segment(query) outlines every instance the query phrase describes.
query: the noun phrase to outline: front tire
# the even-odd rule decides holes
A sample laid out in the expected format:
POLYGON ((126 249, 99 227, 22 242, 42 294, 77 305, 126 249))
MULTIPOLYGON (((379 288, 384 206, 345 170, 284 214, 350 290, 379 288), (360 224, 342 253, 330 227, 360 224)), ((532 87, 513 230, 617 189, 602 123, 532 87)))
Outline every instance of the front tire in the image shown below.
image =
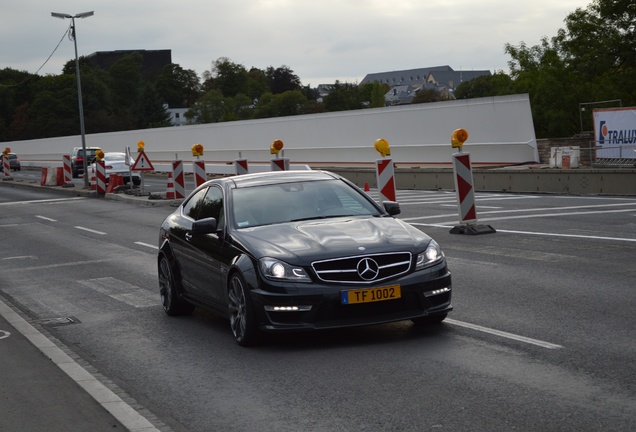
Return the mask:
POLYGON ((162 256, 159 263, 159 283, 162 306, 167 315, 172 316, 185 315, 190 314, 195 307, 179 298, 174 279, 171 265, 167 257, 162 256))
POLYGON ((235 273, 230 279, 228 295, 228 306, 231 330, 236 341, 240 346, 250 346, 255 343, 258 335, 258 330, 255 319, 255 315, 252 303, 243 278, 239 273, 235 273))

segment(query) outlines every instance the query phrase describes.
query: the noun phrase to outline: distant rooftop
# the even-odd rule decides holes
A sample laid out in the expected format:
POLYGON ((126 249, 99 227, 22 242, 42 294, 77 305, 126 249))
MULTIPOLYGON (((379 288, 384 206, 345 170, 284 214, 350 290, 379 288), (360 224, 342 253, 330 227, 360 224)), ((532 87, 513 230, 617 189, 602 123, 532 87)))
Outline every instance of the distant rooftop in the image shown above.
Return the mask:
POLYGON ((445 66, 440 66, 385 72, 367 74, 360 84, 375 82, 386 84, 392 87, 399 86, 417 84, 433 83, 437 85, 443 85, 453 90, 463 82, 484 75, 492 75, 489 70, 456 71, 446 64, 445 66))

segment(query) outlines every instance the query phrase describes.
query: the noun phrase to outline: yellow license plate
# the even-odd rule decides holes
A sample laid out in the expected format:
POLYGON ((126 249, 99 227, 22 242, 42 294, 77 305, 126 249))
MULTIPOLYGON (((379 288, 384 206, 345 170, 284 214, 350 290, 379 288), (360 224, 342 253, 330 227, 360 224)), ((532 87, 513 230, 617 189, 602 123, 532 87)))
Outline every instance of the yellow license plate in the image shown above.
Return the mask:
POLYGON ((400 285, 393 285, 391 286, 342 291, 341 294, 341 304, 349 304, 364 303, 382 301, 397 299, 401 298, 401 292, 400 285))

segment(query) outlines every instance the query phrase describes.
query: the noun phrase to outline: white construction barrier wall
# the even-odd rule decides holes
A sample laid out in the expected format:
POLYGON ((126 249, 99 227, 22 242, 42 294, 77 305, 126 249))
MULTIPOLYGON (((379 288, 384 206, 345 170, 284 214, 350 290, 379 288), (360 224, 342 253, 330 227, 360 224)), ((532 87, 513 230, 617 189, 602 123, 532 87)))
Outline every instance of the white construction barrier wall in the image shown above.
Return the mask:
MULTIPOLYGON (((210 165, 230 163, 240 155, 251 163, 269 163, 272 157, 269 150, 273 139, 281 139, 284 143, 284 156, 294 164, 321 164, 338 165, 373 164, 378 155, 373 146, 376 139, 385 138, 391 145, 391 157, 395 163, 450 165, 454 151, 450 144, 451 133, 458 128, 465 128, 470 135, 463 149, 470 153, 473 164, 511 164, 539 162, 537 147, 528 94, 442 102, 266 119, 96 134, 86 133, 86 146, 98 146, 105 151, 123 151, 126 146, 135 149, 139 140, 144 140, 146 154, 154 165, 177 159, 192 160, 191 146, 202 143, 205 150, 201 159, 210 165)), ((28 166, 32 160, 41 164, 60 165, 61 155, 70 153, 73 147, 81 147, 81 136, 9 142, 5 143, 28 166)))

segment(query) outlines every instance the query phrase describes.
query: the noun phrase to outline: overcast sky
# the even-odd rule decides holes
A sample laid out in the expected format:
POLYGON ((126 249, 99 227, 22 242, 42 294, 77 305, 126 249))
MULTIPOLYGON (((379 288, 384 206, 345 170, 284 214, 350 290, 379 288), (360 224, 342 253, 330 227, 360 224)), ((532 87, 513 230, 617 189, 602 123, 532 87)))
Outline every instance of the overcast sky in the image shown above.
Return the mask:
POLYGON ((0 70, 6 67, 36 73, 62 39, 59 47, 38 74, 60 74, 65 63, 75 57, 73 43, 64 35, 71 21, 51 17, 51 11, 73 15, 94 10, 94 16, 76 21, 79 56, 99 51, 142 49, 150 50, 171 49, 173 62, 200 74, 211 69, 212 62, 220 57, 226 57, 248 69, 287 66, 307 85, 314 87, 322 83, 344 82, 357 83, 369 73, 447 65, 456 70, 508 70, 509 57, 504 52, 505 43, 538 45, 542 36, 555 37, 567 14, 578 8, 586 8, 592 0, 384 0, 125 0, 80 1, 4 0, 0 9, 0 70))

